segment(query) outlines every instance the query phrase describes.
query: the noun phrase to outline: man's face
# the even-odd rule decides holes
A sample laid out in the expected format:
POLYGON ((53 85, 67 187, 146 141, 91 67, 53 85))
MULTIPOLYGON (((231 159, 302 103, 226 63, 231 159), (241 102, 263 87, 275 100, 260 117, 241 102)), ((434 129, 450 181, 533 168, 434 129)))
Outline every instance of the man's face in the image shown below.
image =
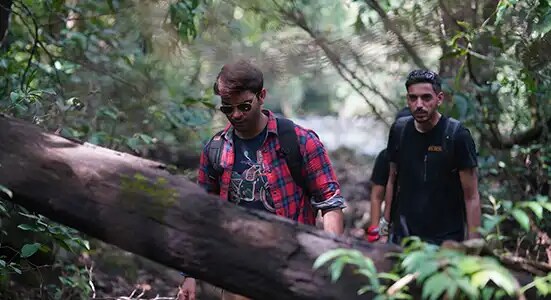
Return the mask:
POLYGON ((418 83, 410 86, 407 91, 407 102, 410 110, 415 120, 420 123, 428 122, 433 118, 436 113, 438 108, 442 102, 443 98, 443 92, 436 93, 433 88, 432 84, 428 83, 418 83))
POLYGON ((256 124, 260 117, 261 111, 261 105, 262 105, 267 91, 264 89, 256 95, 250 91, 246 91, 237 93, 233 93, 228 97, 222 97, 221 111, 225 114, 229 121, 237 131, 246 131, 255 129, 256 124))

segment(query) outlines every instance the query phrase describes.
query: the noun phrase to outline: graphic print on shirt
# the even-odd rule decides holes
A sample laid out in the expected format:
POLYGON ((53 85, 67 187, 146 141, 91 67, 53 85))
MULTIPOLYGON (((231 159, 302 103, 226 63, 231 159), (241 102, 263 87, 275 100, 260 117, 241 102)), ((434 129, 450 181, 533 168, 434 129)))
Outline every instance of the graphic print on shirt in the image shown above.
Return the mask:
POLYGON ((244 149, 243 154, 244 159, 236 164, 245 165, 245 170, 241 173, 234 171, 232 172, 230 188, 230 202, 232 202, 245 207, 252 208, 264 209, 270 212, 275 212, 272 199, 267 187, 268 185, 267 178, 264 174, 262 164, 252 159, 250 153, 244 149))

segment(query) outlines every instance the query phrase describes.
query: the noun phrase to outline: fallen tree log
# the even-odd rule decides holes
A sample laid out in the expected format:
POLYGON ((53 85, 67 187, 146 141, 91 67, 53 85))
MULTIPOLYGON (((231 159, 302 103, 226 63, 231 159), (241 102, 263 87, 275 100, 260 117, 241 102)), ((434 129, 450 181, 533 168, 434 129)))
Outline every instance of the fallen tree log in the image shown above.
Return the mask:
MULTIPOLYGON (((336 237, 311 227, 298 224, 269 214, 241 209, 208 194, 181 175, 170 173, 164 164, 84 143, 77 142, 43 131, 39 127, 0 114, 0 184, 13 191, 12 201, 25 207, 101 240, 175 269, 184 271, 195 277, 237 293, 257 299, 364 299, 370 295, 359 297, 356 292, 367 281, 346 268, 338 282, 331 283, 326 270, 312 270, 313 261, 322 253, 335 248, 356 248, 371 258, 379 271, 390 271, 393 262, 385 256, 390 251, 400 251, 396 246, 377 244, 370 244, 351 237, 336 237)), ((525 272, 513 271, 521 284, 525 284, 532 278, 525 272)), ((419 289, 413 292, 419 296, 419 289)))
POLYGON ((347 270, 338 282, 331 285, 326 271, 312 271, 312 265, 317 256, 330 249, 356 247, 372 258, 379 269, 388 270, 392 263, 385 258, 385 253, 394 247, 386 245, 371 245, 352 238, 337 238, 309 226, 305 226, 268 214, 247 211, 218 200, 215 196, 209 195, 183 176, 169 173, 163 164, 85 143, 77 143, 56 135, 47 133, 36 126, 5 116, 0 116, 0 183, 13 192, 13 201, 25 207, 101 240, 173 268, 184 271, 195 277, 235 292, 257 299, 357 299, 356 291, 366 281, 347 270))

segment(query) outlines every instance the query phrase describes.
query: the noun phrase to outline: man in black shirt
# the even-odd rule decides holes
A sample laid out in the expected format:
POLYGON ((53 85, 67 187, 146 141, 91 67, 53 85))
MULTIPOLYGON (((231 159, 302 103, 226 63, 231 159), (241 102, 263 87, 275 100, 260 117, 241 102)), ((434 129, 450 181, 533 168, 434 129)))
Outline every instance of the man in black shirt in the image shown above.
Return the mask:
MULTIPOLYGON (((385 188, 388 180, 389 168, 389 161, 387 153, 387 149, 383 149, 376 157, 374 166, 372 171, 371 180, 370 205, 370 225, 367 230, 367 240, 370 242, 378 241, 380 237, 379 232, 379 222, 381 219, 381 207, 384 200, 385 188)), ((409 107, 405 107, 397 113, 395 120, 397 120, 402 117, 410 116, 411 115, 409 107)))
MULTIPOLYGON (((390 161, 389 178, 386 186, 385 207, 383 222, 387 221, 391 223, 390 233, 392 242, 399 243, 405 236, 417 236, 429 243, 440 244, 446 240, 460 241, 478 237, 477 229, 480 225, 481 212, 477 181, 477 157, 474 142, 469 131, 456 120, 441 115, 438 111, 444 97, 441 87, 441 79, 435 72, 424 70, 415 70, 409 74, 406 82, 407 100, 412 116, 400 119, 394 123, 390 131, 387 149, 390 161)), ((385 235, 389 231, 381 225, 380 233, 385 235)))

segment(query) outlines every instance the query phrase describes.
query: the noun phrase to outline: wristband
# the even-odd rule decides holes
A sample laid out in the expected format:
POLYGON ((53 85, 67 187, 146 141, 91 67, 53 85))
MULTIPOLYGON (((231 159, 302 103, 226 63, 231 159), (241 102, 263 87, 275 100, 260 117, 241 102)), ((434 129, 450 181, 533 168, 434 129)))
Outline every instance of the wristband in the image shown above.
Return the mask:
POLYGON ((379 234, 383 236, 387 236, 388 234, 388 230, 389 224, 384 217, 381 217, 379 223, 379 234))
POLYGON ((378 240, 379 240, 380 236, 379 234, 379 230, 378 226, 370 225, 367 231, 367 240, 370 242, 374 242, 378 240))

